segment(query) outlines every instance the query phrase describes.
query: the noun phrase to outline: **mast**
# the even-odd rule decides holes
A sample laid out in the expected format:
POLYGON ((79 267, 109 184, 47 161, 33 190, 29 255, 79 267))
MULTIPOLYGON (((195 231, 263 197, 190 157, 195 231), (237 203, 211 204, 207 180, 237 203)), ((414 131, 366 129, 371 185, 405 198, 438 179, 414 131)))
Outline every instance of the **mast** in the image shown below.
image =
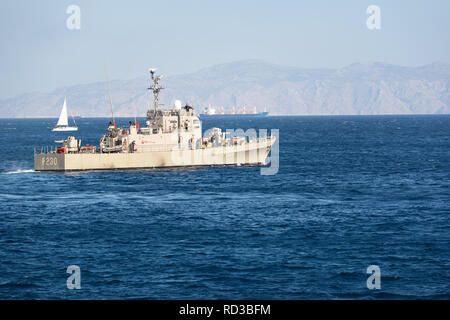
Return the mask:
POLYGON ((131 62, 129 59, 128 70, 130 78, 130 84, 132 92, 132 98, 131 100, 134 111, 134 122, 136 126, 137 108, 136 110, 135 97, 135 92, 134 83, 132 77, 131 66, 131 62))
POLYGON ((161 80, 162 76, 163 75, 155 75, 156 69, 151 69, 150 68, 151 78, 153 81, 153 82, 152 86, 147 89, 150 90, 153 92, 154 96, 154 102, 155 114, 159 106, 159 94, 160 90, 164 89, 164 88, 160 86, 159 81, 161 80))
POLYGON ((104 61, 105 73, 107 84, 108 93, 110 105, 110 108, 112 116, 112 121, 114 125, 114 127, 116 127, 115 124, 114 114, 113 110, 113 106, 112 102, 110 86, 108 74, 107 71, 106 58, 105 56, 104 61))

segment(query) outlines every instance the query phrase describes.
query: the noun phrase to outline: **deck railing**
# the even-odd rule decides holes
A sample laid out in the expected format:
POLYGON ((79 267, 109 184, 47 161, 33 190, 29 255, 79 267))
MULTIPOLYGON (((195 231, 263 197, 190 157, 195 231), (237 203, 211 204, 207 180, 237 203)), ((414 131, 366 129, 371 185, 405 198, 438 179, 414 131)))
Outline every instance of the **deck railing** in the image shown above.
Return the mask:
MULTIPOLYGON (((176 151, 193 150, 204 149, 202 145, 200 147, 197 145, 192 145, 185 143, 181 144, 176 144, 163 147, 157 147, 147 146, 141 149, 143 150, 137 152, 163 152, 176 151)), ((53 145, 47 146, 34 147, 34 154, 46 154, 57 153, 58 146, 53 145)), ((230 147, 235 146, 232 140, 228 140, 225 144, 223 142, 219 144, 208 144, 206 149, 226 147, 230 147)), ((266 137, 262 138, 254 138, 248 141, 246 139, 244 144, 247 143, 266 143, 270 137, 266 137)), ((101 152, 97 151, 93 152, 92 151, 88 152, 79 151, 76 153, 110 153, 105 151, 101 152)))

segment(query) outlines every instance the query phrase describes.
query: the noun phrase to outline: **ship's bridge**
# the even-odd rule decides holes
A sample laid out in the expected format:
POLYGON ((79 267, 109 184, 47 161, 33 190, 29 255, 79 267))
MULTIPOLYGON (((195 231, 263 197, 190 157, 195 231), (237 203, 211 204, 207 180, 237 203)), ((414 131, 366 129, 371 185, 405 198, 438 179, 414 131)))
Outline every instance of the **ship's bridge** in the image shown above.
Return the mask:
POLYGON ((171 133, 178 130, 191 132, 196 136, 201 136, 201 123, 197 116, 194 114, 194 110, 191 106, 187 105, 181 108, 167 109, 148 110, 146 124, 148 128, 142 128, 140 133, 146 134, 171 133))

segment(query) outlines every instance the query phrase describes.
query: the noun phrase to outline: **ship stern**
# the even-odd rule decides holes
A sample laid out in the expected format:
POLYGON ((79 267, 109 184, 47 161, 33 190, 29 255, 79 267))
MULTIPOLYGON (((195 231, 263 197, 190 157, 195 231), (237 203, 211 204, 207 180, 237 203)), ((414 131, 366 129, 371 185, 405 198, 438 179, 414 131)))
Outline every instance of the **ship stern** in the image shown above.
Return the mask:
POLYGON ((65 154, 61 153, 43 153, 39 154, 34 154, 34 165, 35 171, 64 171, 65 169, 65 154))

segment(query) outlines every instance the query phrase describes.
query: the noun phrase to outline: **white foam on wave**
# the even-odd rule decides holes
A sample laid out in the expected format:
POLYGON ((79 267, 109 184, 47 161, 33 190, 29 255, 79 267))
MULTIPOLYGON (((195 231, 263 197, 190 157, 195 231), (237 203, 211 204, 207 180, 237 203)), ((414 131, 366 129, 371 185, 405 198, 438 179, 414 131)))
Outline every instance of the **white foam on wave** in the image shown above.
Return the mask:
POLYGON ((5 172, 5 174, 11 174, 26 173, 30 173, 35 171, 32 169, 17 169, 19 170, 9 171, 5 172))

